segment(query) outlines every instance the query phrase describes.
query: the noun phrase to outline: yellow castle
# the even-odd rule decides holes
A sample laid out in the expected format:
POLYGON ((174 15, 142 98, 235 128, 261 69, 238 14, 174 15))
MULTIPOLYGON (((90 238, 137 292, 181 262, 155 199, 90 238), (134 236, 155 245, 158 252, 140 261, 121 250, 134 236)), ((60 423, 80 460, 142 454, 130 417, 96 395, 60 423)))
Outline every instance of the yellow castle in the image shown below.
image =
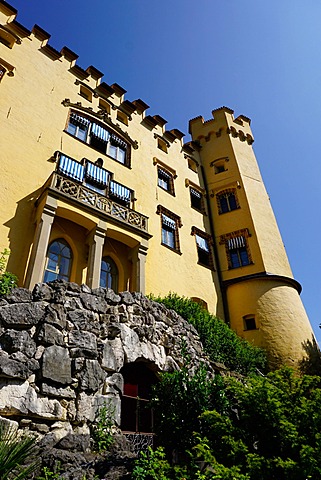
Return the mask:
POLYGON ((282 363, 294 364, 303 357, 305 343, 313 340, 313 333, 299 296, 300 286, 293 277, 274 216, 252 148, 253 140, 249 118, 242 115, 234 118, 232 109, 224 107, 213 110, 213 119, 193 118, 189 124, 191 141, 183 143, 184 134, 177 129, 166 130, 166 120, 159 115, 148 115, 149 106, 141 99, 125 100, 125 90, 117 84, 108 85, 102 78, 104 74, 91 65, 85 70, 76 64, 78 55, 65 46, 59 52, 48 43, 50 35, 36 24, 31 32, 17 21, 17 10, 4 1, 0 0, 0 107, 1 129, 0 249, 11 248, 7 269, 18 276, 20 285, 32 289, 37 282, 62 279, 95 288, 102 286, 119 291, 130 290, 164 295, 171 291, 198 301, 211 312, 228 321, 237 334, 267 350, 273 365, 282 363))

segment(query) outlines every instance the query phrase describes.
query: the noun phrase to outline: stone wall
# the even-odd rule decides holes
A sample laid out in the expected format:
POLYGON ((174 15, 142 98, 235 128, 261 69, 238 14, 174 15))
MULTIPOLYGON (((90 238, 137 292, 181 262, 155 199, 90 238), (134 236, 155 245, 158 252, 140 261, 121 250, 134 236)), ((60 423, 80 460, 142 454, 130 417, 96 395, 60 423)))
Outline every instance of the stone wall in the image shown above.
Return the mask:
POLYGON ((0 300, 0 415, 17 423, 18 427, 33 431, 41 438, 42 444, 49 448, 70 449, 70 438, 89 438, 91 424, 94 420, 100 407, 106 402, 114 406, 116 423, 120 424, 123 378, 120 371, 124 365, 134 362, 145 362, 155 371, 172 371, 182 364, 182 341, 186 343, 187 351, 195 366, 201 361, 207 362, 195 329, 174 312, 138 293, 123 292, 118 295, 112 291, 100 288, 93 290, 84 285, 56 281, 49 284, 37 284, 33 291, 20 288, 13 290, 12 294, 0 300))

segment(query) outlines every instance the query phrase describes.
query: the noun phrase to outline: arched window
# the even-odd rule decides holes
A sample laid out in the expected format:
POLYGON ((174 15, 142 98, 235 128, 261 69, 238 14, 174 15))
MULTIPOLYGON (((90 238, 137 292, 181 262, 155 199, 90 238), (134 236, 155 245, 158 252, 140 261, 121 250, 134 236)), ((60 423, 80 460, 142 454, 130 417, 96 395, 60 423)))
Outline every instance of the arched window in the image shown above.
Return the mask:
POLYGON ((58 239, 51 243, 48 249, 47 255, 46 266, 44 276, 44 282, 52 281, 58 279, 62 279, 68 281, 70 280, 70 275, 72 260, 72 252, 70 247, 66 241, 62 239, 58 239))
POLYGON ((219 214, 221 214, 229 212, 235 210, 239 208, 238 198, 237 197, 236 190, 234 189, 227 189, 217 194, 217 199, 219 214))
POLYGON ((108 256, 107 256, 102 259, 101 270, 100 281, 100 285, 101 287, 113 289, 117 294, 118 290, 118 270, 116 265, 112 258, 108 256))

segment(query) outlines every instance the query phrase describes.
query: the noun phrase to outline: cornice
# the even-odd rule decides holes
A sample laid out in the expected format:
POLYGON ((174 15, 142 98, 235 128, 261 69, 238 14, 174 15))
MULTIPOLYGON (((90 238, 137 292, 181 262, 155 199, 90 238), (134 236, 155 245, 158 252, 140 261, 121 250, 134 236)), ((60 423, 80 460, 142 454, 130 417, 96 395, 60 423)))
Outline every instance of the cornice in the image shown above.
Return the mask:
POLYGON ((268 280, 272 280, 287 284, 287 285, 291 286, 300 294, 302 290, 302 286, 298 281, 293 278, 285 276, 274 274, 267 272, 262 272, 260 273, 243 276, 233 279, 223 281, 224 288, 234 284, 243 282, 247 281, 264 280, 262 281, 268 280))
POLYGON ((0 8, 5 14, 12 15, 17 15, 18 11, 8 3, 6 1, 2 0, 0 0, 0 8))
POLYGON ((185 186, 187 187, 191 187, 196 190, 204 196, 206 196, 206 192, 205 189, 190 180, 191 179, 186 178, 185 181, 185 186))
POLYGON ((42 47, 41 47, 40 51, 42 52, 50 58, 54 60, 60 59, 62 55, 61 53, 48 44, 47 44, 42 47))
POLYGON ((92 107, 86 107, 82 106, 81 102, 73 103, 68 99, 65 99, 62 101, 62 105, 69 108, 75 108, 88 114, 89 115, 94 117, 105 123, 114 129, 118 133, 127 140, 127 142, 131 144, 134 149, 138 149, 139 146, 137 141, 132 139, 128 134, 128 133, 123 131, 119 126, 119 125, 114 123, 109 117, 107 113, 103 109, 97 112, 93 112, 92 107))

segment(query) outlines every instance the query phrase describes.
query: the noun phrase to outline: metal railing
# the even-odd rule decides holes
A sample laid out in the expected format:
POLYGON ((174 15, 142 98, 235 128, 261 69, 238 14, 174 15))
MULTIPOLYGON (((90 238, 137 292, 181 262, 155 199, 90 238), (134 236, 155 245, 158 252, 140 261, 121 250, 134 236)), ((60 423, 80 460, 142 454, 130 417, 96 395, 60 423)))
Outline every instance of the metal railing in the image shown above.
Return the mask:
POLYGON ((103 195, 56 172, 51 175, 49 188, 53 190, 68 198, 69 198, 83 205, 103 213, 126 224, 148 233, 148 217, 138 212, 118 203, 103 195))
POLYGON ((125 432, 123 433, 127 440, 131 445, 135 453, 138 453, 142 451, 147 451, 149 447, 153 448, 154 442, 154 434, 152 433, 133 433, 125 432))

